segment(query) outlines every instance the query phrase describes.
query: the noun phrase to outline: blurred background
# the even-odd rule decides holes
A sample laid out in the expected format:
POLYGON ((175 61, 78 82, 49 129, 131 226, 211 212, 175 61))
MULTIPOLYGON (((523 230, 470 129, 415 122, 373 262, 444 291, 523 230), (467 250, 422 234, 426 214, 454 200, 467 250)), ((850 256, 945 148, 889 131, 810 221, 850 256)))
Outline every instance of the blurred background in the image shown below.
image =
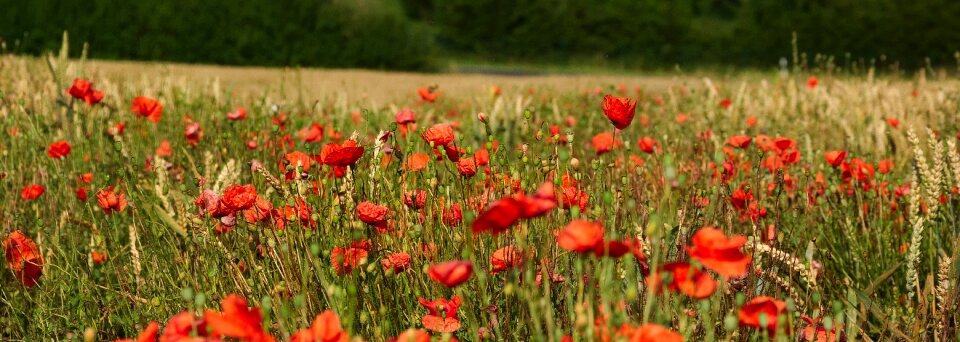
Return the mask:
POLYGON ((256 1, 218 0, 0 0, 0 38, 5 53, 35 55, 59 49, 64 31, 69 31, 71 51, 81 51, 84 43, 89 43, 89 58, 263 66, 302 66, 433 71, 525 70, 529 68, 663 70, 677 68, 777 68, 782 58, 808 64, 848 66, 854 64, 901 68, 956 67, 960 43, 960 0, 612 0, 600 1, 538 0, 287 0, 256 1), (794 34, 798 53, 794 54, 794 34))

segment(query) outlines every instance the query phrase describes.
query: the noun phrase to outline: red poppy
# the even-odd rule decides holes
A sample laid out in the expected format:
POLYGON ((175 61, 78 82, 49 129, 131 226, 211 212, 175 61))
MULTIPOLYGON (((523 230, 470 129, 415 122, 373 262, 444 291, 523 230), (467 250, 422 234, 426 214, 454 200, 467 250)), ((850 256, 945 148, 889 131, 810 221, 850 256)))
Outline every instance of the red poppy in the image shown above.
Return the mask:
POLYGON ((423 298, 417 298, 420 304, 430 312, 422 318, 421 322, 424 328, 435 332, 444 333, 449 333, 458 330, 461 326, 457 313, 458 309, 462 304, 461 300, 459 296, 455 296, 449 300, 440 298, 429 302, 423 298))
POLYGON ((707 268, 716 272, 726 278, 744 276, 747 272, 747 268, 751 262, 751 258, 743 254, 741 250, 742 246, 746 243, 746 238, 739 235, 727 238, 721 230, 711 227, 704 227, 697 231, 694 235, 692 239, 693 246, 687 247, 687 251, 691 258, 701 263, 707 268))
POLYGON ((93 105, 101 102, 104 96, 104 92, 93 89, 92 84, 90 81, 82 79, 75 79, 73 85, 68 89, 67 93, 73 97, 73 98, 82 100, 88 104, 93 105))
POLYGON ((331 261, 337 274, 342 276, 350 273, 355 269, 365 264, 371 247, 369 240, 353 241, 348 247, 335 247, 331 253, 331 261))
POLYGON ((249 223, 256 223, 264 220, 270 217, 271 213, 274 208, 272 203, 266 199, 258 196, 255 201, 253 206, 249 209, 243 211, 244 219, 249 223))
POLYGON ((96 196, 98 204, 105 213, 105 214, 109 215, 113 213, 122 211, 126 208, 127 202, 124 194, 119 194, 115 193, 113 187, 108 187, 97 192, 96 196))
POLYGON ((733 135, 728 141, 727 139, 726 145, 733 147, 744 149, 748 148, 751 142, 752 142, 752 138, 747 136, 739 135, 733 135))
POLYGON ((49 147, 47 151, 48 156, 55 159, 68 156, 71 152, 71 148, 70 144, 65 141, 59 141, 52 143, 49 147))
POLYGON ((427 332, 423 330, 413 329, 407 329, 395 338, 387 339, 386 342, 431 342, 431 335, 427 332))
POLYGON ((756 125, 757 121, 757 120, 756 116, 751 115, 746 118, 746 123, 748 127, 753 127, 756 125))
POLYGON ((646 136, 637 141, 638 146, 643 152, 648 153, 654 153, 656 148, 657 144, 656 140, 648 136, 646 136))
POLYGON ((188 145, 195 146, 198 144, 202 136, 202 130, 200 124, 197 122, 192 122, 186 127, 184 132, 184 136, 188 144, 188 145))
POLYGON ((34 242, 18 230, 13 232, 4 240, 3 247, 5 251, 5 256, 8 266, 14 273, 17 278, 25 287, 30 288, 37 284, 38 279, 42 275, 43 265, 43 260, 40 251, 34 242))
POLYGON ((138 336, 137 339, 120 339, 115 342, 156 342, 159 329, 159 323, 155 321, 151 321, 138 336))
POLYGON ((417 91, 422 100, 428 102, 433 102, 437 99, 438 95, 438 93, 434 93, 434 87, 422 87, 418 89, 417 90, 417 91))
POLYGON ((477 170, 477 165, 473 157, 468 157, 466 158, 460 158, 457 162, 456 166, 459 174, 464 177, 471 177, 476 174, 477 170))
POLYGON ((662 291, 663 278, 661 274, 670 274, 670 282, 666 284, 666 288, 672 291, 679 292, 695 299, 704 299, 710 297, 716 289, 717 285, 716 281, 706 273, 685 262, 675 262, 662 265, 659 271, 652 274, 647 278, 648 283, 650 287, 662 291))
POLYGON ((459 226, 462 222, 462 214, 461 207, 459 203, 454 203, 448 208, 444 208, 442 214, 442 219, 444 224, 450 227, 454 227, 459 226))
MULTIPOLYGON (((448 159, 453 162, 457 162, 461 159, 459 158, 466 153, 466 150, 461 147, 455 146, 453 144, 449 144, 449 145, 442 146, 444 150, 448 159)), ((434 152, 437 152, 436 148, 434 152)))
POLYGON ((821 322, 823 318, 819 318, 815 320, 805 315, 801 315, 801 319, 808 324, 803 330, 802 334, 800 336, 803 341, 826 342, 845 341, 842 324, 837 324, 827 331, 825 327, 821 322))
POLYGON ((604 132, 596 135, 591 139, 591 144, 596 151, 597 155, 601 155, 611 151, 616 148, 624 145, 620 140, 615 138, 613 134, 608 132, 604 132))
POLYGON ((225 189, 220 199, 221 203, 228 209, 232 211, 239 211, 249 209, 254 205, 257 198, 257 193, 256 188, 252 185, 238 185, 231 185, 225 189))
POLYGON ((161 157, 170 156, 174 153, 173 152, 170 142, 166 140, 162 140, 159 146, 156 150, 154 154, 161 157))
POLYGON ((198 319, 192 312, 184 311, 170 318, 167 322, 159 341, 165 342, 191 341, 196 337, 207 337, 219 339, 219 335, 211 332, 208 323, 205 319, 198 319))
POLYGON ((416 210, 423 208, 425 206, 427 193, 425 190, 412 190, 404 193, 403 197, 403 201, 406 206, 411 209, 416 210))
POLYGON ((107 257, 105 253, 101 253, 95 250, 94 250, 90 252, 90 257, 93 263, 97 265, 101 264, 103 262, 107 259, 107 257))
POLYGON ((88 196, 87 192, 91 189, 88 188, 80 187, 75 191, 75 193, 78 199, 82 201, 86 201, 88 197, 88 196))
POLYGON ((236 121, 237 120, 245 120, 247 117, 247 113, 246 109, 242 107, 238 107, 232 112, 228 112, 226 116, 228 118, 227 119, 236 121))
POLYGON ((290 342, 344 342, 349 341, 348 333, 342 329, 341 323, 339 317, 332 310, 327 310, 316 317, 311 327, 297 331, 290 337, 290 342))
POLYGON ((200 207, 200 216, 210 215, 211 217, 220 218, 228 215, 231 213, 220 200, 220 195, 208 189, 202 191, 194 201, 194 205, 200 207))
POLYGON ((27 186, 23 188, 21 194, 21 198, 27 200, 33 200, 37 198, 45 192, 45 187, 41 185, 37 184, 33 184, 27 186))
POLYGON ((730 108, 732 104, 731 100, 727 99, 723 99, 719 104, 720 107, 724 109, 726 109, 730 108))
POLYGON ((404 125, 414 123, 416 122, 415 117, 414 118, 415 113, 411 110, 407 108, 404 108, 396 113, 395 117, 395 121, 397 124, 404 125))
POLYGON ((448 124, 438 124, 426 129, 420 136, 428 143, 435 147, 450 145, 454 140, 454 129, 448 124))
POLYGON ((558 203, 554 189, 554 184, 551 182, 544 182, 532 196, 526 196, 522 194, 515 196, 520 202, 523 209, 521 212, 521 218, 532 218, 542 216, 544 215, 556 207, 558 203))
POLYGON ((284 157, 288 164, 289 165, 295 168, 299 166, 302 172, 308 172, 312 164, 312 158, 305 153, 296 151, 286 154, 284 157))
POLYGON ((587 253, 592 252, 598 248, 603 248, 603 228, 601 224, 583 219, 579 219, 571 222, 558 233, 557 240, 559 247, 563 249, 580 253, 587 253))
POLYGON ((785 311, 787 305, 783 302, 766 296, 759 296, 754 298, 739 308, 738 314, 739 318, 739 325, 742 327, 750 327, 759 329, 766 328, 771 338, 776 334, 779 315, 785 311), (764 316, 765 322, 765 327, 761 323, 761 316, 764 316))
POLYGON ((304 129, 299 132, 299 135, 302 140, 307 143, 313 143, 320 142, 323 137, 323 126, 316 123, 312 123, 310 127, 304 129))
POLYGON ((882 174, 886 174, 891 172, 894 167, 894 163, 889 159, 883 159, 885 160, 881 160, 878 164, 878 171, 882 174))
POLYGON ((516 223, 521 217, 523 213, 523 206, 521 202, 512 197, 507 197, 493 203, 476 218, 471 227, 473 233, 487 232, 496 235, 506 231, 516 223))
POLYGON ((131 107, 131 111, 150 120, 155 123, 159 122, 163 113, 163 106, 155 99, 143 96, 137 96, 132 102, 131 107))
POLYGON ((806 82, 807 87, 812 89, 816 87, 818 84, 818 80, 816 76, 810 76, 807 81, 807 84, 806 82))
POLYGON ((392 269, 395 273, 399 273, 409 269, 411 262, 411 256, 407 253, 401 252, 392 254, 381 260, 381 265, 385 271, 392 269))
POLYGON ((522 265, 524 260, 521 248, 510 245, 496 250, 490 257, 491 268, 490 273, 492 274, 496 274, 516 267, 522 265))
POLYGON ((416 172, 421 170, 426 167, 430 159, 430 156, 423 154, 411 154, 407 159, 404 165, 404 169, 409 172, 416 172))
POLYGON ((385 227, 387 220, 387 216, 389 212, 389 207, 378 205, 368 201, 364 201, 357 205, 357 215, 363 222, 374 226, 385 227))
POLYGON ((632 342, 683 342, 683 339, 681 335, 662 326, 650 323, 642 325, 634 330, 629 339, 632 342))
POLYGON ((212 329, 215 335, 220 335, 239 339, 252 342, 273 342, 274 338, 264 330, 262 323, 263 319, 260 309, 256 307, 248 307, 247 302, 242 298, 236 295, 231 294, 222 300, 221 305, 222 312, 216 312, 208 309, 204 314, 204 318, 212 329))
POLYGON ((844 161, 847 155, 847 151, 837 150, 832 150, 834 151, 829 151, 824 154, 825 158, 828 164, 834 167, 840 166, 844 161))
POLYGON ((452 288, 464 283, 470 278, 473 272, 473 264, 469 261, 454 260, 431 265, 428 269, 427 272, 430 278, 436 282, 449 288, 452 288))
POLYGON ((605 116, 608 118, 617 129, 624 129, 630 125, 635 115, 637 102, 625 97, 621 97, 606 95, 603 99, 601 106, 605 116))
POLYGON ((320 156, 321 163, 327 165, 337 167, 345 167, 350 166, 357 162, 363 154, 364 148, 356 145, 356 143, 352 140, 346 140, 341 144, 333 143, 327 144, 322 148, 320 156))

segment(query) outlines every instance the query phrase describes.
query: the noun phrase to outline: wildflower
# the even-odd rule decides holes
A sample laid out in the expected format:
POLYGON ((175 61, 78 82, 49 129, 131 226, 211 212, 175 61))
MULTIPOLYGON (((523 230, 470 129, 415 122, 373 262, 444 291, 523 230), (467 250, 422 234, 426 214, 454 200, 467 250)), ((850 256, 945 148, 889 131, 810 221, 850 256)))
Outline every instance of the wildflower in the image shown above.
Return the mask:
POLYGON ((212 329, 215 335, 220 335, 253 342, 274 342, 273 337, 266 332, 262 325, 262 317, 260 309, 256 307, 248 307, 247 302, 242 298, 236 295, 229 295, 221 301, 221 308, 222 312, 217 312, 210 310, 205 311, 204 318, 212 329))
POLYGON ((320 142, 323 138, 323 126, 316 123, 312 123, 311 126, 302 130, 298 133, 301 139, 302 140, 307 143, 313 143, 320 142))
POLYGON ((421 318, 422 325, 427 329, 435 332, 444 333, 453 332, 457 330, 461 327, 457 312, 462 303, 460 296, 455 296, 448 300, 442 298, 431 301, 421 298, 417 298, 420 304, 430 312, 426 315, 421 318))
POLYGON ((807 87, 811 89, 815 88, 818 84, 818 80, 816 76, 810 76, 807 81, 806 83, 807 87))
POLYGON ((751 142, 752 142, 752 138, 747 136, 739 135, 735 135, 728 139, 725 145, 732 147, 744 149, 748 148, 751 142))
POLYGON ((435 87, 422 87, 417 89, 418 94, 423 101, 430 102, 435 102, 439 94, 434 92, 435 87))
POLYGON ((3 246, 8 267, 12 270, 16 277, 25 287, 30 288, 37 284, 39 278, 42 274, 43 270, 43 260, 39 250, 34 241, 27 237, 18 230, 11 233, 4 241, 3 246))
POLYGON ((163 106, 155 99, 143 96, 137 96, 132 102, 131 109, 134 113, 144 117, 155 123, 159 122, 163 113, 163 106))
POLYGON ((392 269, 395 273, 399 273, 409 269, 411 262, 411 257, 408 253, 400 252, 392 254, 381 260, 381 265, 385 271, 392 269))
POLYGON ((581 219, 570 222, 565 228, 562 229, 557 237, 557 244, 563 249, 580 253, 586 253, 591 252, 598 248, 603 248, 603 227, 598 223, 581 219))
POLYGON ((120 339, 116 342, 153 342, 157 341, 157 337, 159 330, 159 323, 155 321, 151 321, 138 336, 137 339, 120 339))
POLYGON ((510 245, 505 247, 504 247, 497 250, 491 255, 490 260, 492 267, 489 273, 494 274, 508 270, 523 264, 524 261, 521 248, 510 245))
POLYGON ((226 114, 227 119, 232 121, 245 120, 247 117, 247 113, 246 109, 242 107, 238 107, 233 111, 226 114))
POLYGON ((759 329, 766 328, 771 338, 775 335, 779 319, 779 315, 785 311, 787 305, 783 302, 766 296, 758 296, 741 306, 738 311, 739 321, 740 327, 750 327, 759 329))
POLYGON ((646 136, 637 141, 638 146, 643 152, 648 153, 655 153, 655 148, 657 144, 656 140, 655 140, 650 137, 646 136))
POLYGON ((355 269, 365 264, 368 256, 371 245, 369 240, 353 241, 348 247, 335 247, 331 253, 331 261, 337 274, 341 276, 350 273, 355 269))
POLYGON ((721 230, 711 227, 704 227, 697 231, 692 238, 693 246, 687 247, 687 251, 691 258, 701 263, 707 268, 716 272, 726 278, 733 277, 739 277, 745 275, 747 271, 747 267, 751 262, 751 258, 743 254, 740 249, 746 242, 746 238, 738 235, 728 239, 721 230))
POLYGON ((71 152, 71 148, 70 144, 65 141, 59 141, 52 143, 49 147, 47 151, 48 156, 55 159, 68 156, 71 152))
POLYGON ((105 213, 105 214, 109 215, 113 213, 122 211, 126 208, 127 202, 124 194, 117 194, 112 187, 108 187, 97 192, 96 196, 98 204, 105 213))
POLYGON ((356 145, 356 143, 352 140, 347 140, 341 144, 331 143, 326 145, 322 148, 320 156, 321 163, 327 165, 335 167, 345 167, 353 165, 363 154, 364 148, 356 145))
POLYGON ((385 227, 389 211, 389 207, 378 205, 368 201, 364 201, 357 205, 357 215, 360 220, 368 224, 379 227, 385 227))
POLYGON ((648 276, 647 281, 650 287, 663 291, 662 285, 666 285, 669 290, 682 293, 694 299, 704 299, 710 297, 716 289, 717 285, 716 281, 710 277, 707 273, 700 270, 685 262, 675 262, 666 264, 660 267, 659 271, 648 276), (670 274, 670 279, 669 283, 663 284, 663 274, 670 274))
POLYGON ((675 332, 656 324, 647 323, 633 330, 633 332, 628 341, 637 342, 683 342, 683 339, 681 335, 675 332))
POLYGON ((631 102, 630 98, 607 95, 603 98, 601 106, 605 116, 606 116, 617 129, 625 129, 630 125, 635 115, 637 101, 631 102))
POLYGON ((452 143, 454 140, 454 132, 452 127, 448 124, 437 124, 428 128, 420 135, 428 144, 432 143, 434 147, 445 146, 452 143))
POLYGON ((347 332, 343 331, 339 317, 332 310, 327 310, 322 313, 317 315, 311 327, 297 331, 291 337, 290 342, 345 342, 350 340, 347 332))
POLYGON ((834 167, 840 166, 844 161, 847 155, 847 151, 837 150, 832 150, 834 151, 829 151, 825 153, 824 157, 828 164, 834 167))
POLYGON ((160 143, 159 147, 155 150, 155 155, 162 157, 170 156, 174 153, 173 152, 170 142, 166 140, 162 140, 160 143))
POLYGON ((597 155, 601 155, 611 151, 615 148, 624 145, 620 140, 615 138, 613 134, 608 132, 604 132, 596 135, 591 139, 591 144, 596 151, 597 155))
POLYGON ((200 143, 199 142, 202 135, 202 130, 200 124, 196 122, 191 123, 185 128, 184 135, 188 145, 195 146, 200 143))
POLYGON ((89 105, 93 105, 101 102, 104 96, 104 92, 93 89, 92 83, 90 81, 83 79, 75 79, 74 82, 68 90, 67 93, 74 98, 82 100, 89 105))
POLYGON ((22 189, 21 194, 21 198, 27 200, 34 200, 36 199, 45 192, 45 186, 37 184, 33 184, 27 186, 22 189))
POLYGON ((249 209, 254 205, 257 198, 256 188, 252 185, 231 185, 225 189, 220 201, 226 208, 234 212, 249 209))
POLYGON ((458 260, 449 261, 431 265, 427 271, 429 277, 436 282, 449 288, 452 288, 464 283, 470 278, 473 272, 473 266, 471 262, 458 260))

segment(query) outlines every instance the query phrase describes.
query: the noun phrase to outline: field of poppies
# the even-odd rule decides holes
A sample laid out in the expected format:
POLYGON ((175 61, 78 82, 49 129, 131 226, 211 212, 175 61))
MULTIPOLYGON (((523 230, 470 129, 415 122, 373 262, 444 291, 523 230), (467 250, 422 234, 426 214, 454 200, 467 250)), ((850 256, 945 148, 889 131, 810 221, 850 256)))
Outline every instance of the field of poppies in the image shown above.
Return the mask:
POLYGON ((235 93, 218 83, 180 82, 170 76, 118 82, 63 56, 40 58, 0 57, 0 222, 5 261, 0 267, 0 340, 167 341, 848 341, 957 341, 960 237, 960 121, 960 83, 924 70, 911 76, 877 76, 874 72, 795 67, 789 73, 679 79, 667 88, 599 83, 574 91, 478 84, 474 92, 447 92, 442 84, 409 84, 409 94, 384 105, 311 92, 295 97, 235 93))

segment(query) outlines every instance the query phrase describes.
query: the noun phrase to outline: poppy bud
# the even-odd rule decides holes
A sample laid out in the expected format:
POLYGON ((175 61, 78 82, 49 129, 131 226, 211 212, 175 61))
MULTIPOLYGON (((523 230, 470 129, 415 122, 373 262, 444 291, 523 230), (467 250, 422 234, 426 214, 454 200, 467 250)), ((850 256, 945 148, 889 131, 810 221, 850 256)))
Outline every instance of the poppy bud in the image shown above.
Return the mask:
POLYGON ((478 120, 484 123, 486 123, 486 115, 483 113, 481 112, 477 114, 477 116, 478 120))

